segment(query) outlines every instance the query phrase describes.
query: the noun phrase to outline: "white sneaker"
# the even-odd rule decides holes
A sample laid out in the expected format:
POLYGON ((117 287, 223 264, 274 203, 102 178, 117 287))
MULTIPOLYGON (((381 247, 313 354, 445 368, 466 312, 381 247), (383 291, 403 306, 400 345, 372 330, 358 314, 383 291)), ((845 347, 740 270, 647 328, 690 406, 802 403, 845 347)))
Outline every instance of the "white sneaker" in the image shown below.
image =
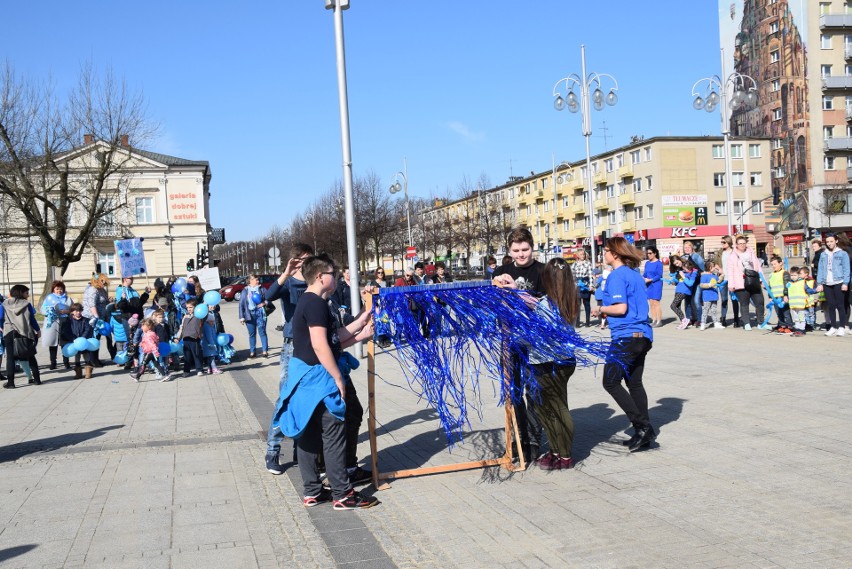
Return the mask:
POLYGON ((718 329, 725 329, 726 327, 722 324, 720 322, 716 322, 713 326, 718 329))
POLYGON ((845 336, 846 332, 846 329, 844 328, 839 328, 836 335, 839 336, 845 336))
POLYGON ((703 323, 702 323, 699 328, 699 330, 704 331, 706 329, 706 325, 703 323))
POLYGON ((745 331, 751 331, 752 328, 750 324, 746 323, 748 324, 745 324, 743 328, 744 328, 745 331))
POLYGON ((682 330, 686 329, 689 325, 689 319, 685 318, 681 320, 681 324, 679 325, 677 329, 682 330))
POLYGON ((836 328, 832 327, 827 331, 825 332, 825 336, 833 336, 837 335, 838 332, 836 328))
POLYGON ((158 373, 155 374, 155 380, 162 381, 163 379, 163 375, 158 372, 158 373))

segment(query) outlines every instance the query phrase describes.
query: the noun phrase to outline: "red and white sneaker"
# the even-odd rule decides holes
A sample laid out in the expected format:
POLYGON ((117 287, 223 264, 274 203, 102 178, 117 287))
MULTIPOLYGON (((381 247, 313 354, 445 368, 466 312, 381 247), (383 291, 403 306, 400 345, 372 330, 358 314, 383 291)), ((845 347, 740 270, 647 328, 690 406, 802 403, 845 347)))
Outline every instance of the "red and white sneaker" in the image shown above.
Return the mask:
POLYGON ((341 500, 335 500, 333 503, 333 509, 338 510, 364 509, 372 507, 378 504, 380 502, 375 497, 363 495, 353 489, 341 500))

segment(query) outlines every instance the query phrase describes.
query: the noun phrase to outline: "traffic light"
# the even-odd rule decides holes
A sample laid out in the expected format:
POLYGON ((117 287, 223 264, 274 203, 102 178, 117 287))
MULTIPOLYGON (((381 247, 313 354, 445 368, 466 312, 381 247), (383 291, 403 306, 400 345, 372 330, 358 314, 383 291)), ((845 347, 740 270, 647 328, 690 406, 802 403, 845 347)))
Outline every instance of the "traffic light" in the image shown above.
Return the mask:
POLYGON ((772 201, 773 205, 779 205, 781 200, 780 199, 780 187, 774 187, 772 190, 772 201))
POLYGON ((198 268, 200 269, 207 265, 208 259, 207 247, 202 247, 198 255, 197 264, 198 268))
POLYGON ((187 260, 186 267, 187 271, 190 272, 195 270, 195 261, 191 258, 187 260))

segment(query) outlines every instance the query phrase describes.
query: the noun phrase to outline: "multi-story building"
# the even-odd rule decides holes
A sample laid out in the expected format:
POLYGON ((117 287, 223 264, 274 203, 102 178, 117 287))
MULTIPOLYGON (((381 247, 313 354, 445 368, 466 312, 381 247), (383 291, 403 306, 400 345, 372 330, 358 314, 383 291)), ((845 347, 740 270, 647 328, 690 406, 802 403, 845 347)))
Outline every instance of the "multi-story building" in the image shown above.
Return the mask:
MULTIPOLYGON (((458 235, 469 235, 472 231, 482 233, 486 217, 492 217, 491 225, 500 227, 525 226, 530 229, 544 257, 568 253, 576 247, 589 246, 593 237, 600 244, 604 236, 621 235, 639 246, 656 245, 664 255, 682 248, 684 240, 691 240, 698 250, 708 254, 719 248, 720 238, 728 233, 728 220, 724 145, 722 137, 656 137, 646 140, 637 137, 627 145, 591 157, 591 172, 587 171, 585 159, 574 162, 563 162, 554 169, 511 180, 506 184, 463 199, 440 205, 433 210, 458 235), (491 210, 483 209, 482 203, 498 204, 491 210), (591 176, 592 196, 588 190, 591 176)), ((765 210, 771 203, 770 142, 764 139, 738 139, 731 142, 733 205, 733 218, 738 230, 752 236, 758 252, 763 252, 773 238, 765 229, 765 210)), ((486 252, 486 239, 475 239, 475 248, 470 255, 470 264, 481 264, 481 258, 486 252)), ((495 232, 487 248, 492 252, 500 252, 502 232, 495 232)))
MULTIPOLYGON (((98 219, 91 239, 81 259, 70 265, 63 276, 56 268, 48 278, 62 278, 72 296, 78 299, 81 292, 94 273, 101 272, 114 279, 113 290, 120 277, 120 260, 116 258, 115 241, 126 238, 141 238, 149 277, 137 277, 138 285, 153 284, 154 278, 186 274, 189 259, 194 261, 202 248, 211 251, 212 245, 224 239, 214 237, 217 231, 210 226, 210 191, 211 171, 208 161, 189 160, 134 148, 125 139, 116 152, 125 153, 114 187, 108 199, 120 200, 122 207, 98 219)), ((21 216, 5 209, 0 217, 5 234, 15 233, 19 236, 0 238, 0 288, 5 293, 14 283, 32 285, 36 301, 49 272, 41 244, 21 226, 15 231, 8 231, 14 223, 20 224, 21 216)), ((82 146, 67 155, 72 179, 75 175, 75 164, 84 164, 83 155, 100 151, 103 144, 87 136, 82 146)), ((72 211, 69 238, 73 239, 75 227, 84 222, 83 211, 72 211)))
POLYGON ((845 0, 815 0, 806 2, 783 0, 719 0, 721 46, 732 60, 725 66, 753 78, 758 83, 759 101, 757 108, 734 110, 731 119, 731 130, 734 135, 771 138, 772 155, 772 183, 781 203, 769 213, 768 225, 777 235, 775 249, 793 261, 807 253, 803 241, 818 231, 852 231, 852 186, 848 183, 852 176, 852 6, 845 0))

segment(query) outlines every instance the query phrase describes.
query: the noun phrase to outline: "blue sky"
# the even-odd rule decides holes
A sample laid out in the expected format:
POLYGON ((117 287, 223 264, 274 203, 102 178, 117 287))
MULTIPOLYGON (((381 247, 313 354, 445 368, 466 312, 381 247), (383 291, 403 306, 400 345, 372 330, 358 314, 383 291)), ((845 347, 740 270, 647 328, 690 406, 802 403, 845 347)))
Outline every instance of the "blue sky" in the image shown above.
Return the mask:
MULTIPOLYGON (((465 176, 473 181, 485 172, 494 186, 505 182, 510 174, 524 175, 549 169, 554 154, 557 162, 580 160, 585 154, 580 115, 554 111, 552 89, 558 79, 580 71, 580 44, 586 44, 587 71, 612 74, 619 81, 619 104, 593 114, 592 153, 626 144, 631 135, 719 135, 719 115, 693 111, 690 88, 697 79, 720 72, 718 9, 716 1, 563 1, 354 0, 344 13, 353 163, 356 176, 373 170, 387 186, 407 156, 410 193, 414 196, 445 195, 455 190, 465 176)), ((91 61, 98 70, 110 67, 146 96, 150 117, 161 124, 160 139, 148 149, 190 159, 209 160, 212 168, 212 226, 225 227, 229 241, 259 237, 274 224, 285 225, 342 177, 333 16, 321 0, 243 2, 158 2, 120 3, 15 2, 4 8, 4 38, 0 52, 18 71, 39 79, 51 75, 61 90, 72 84, 83 62, 91 61)))

